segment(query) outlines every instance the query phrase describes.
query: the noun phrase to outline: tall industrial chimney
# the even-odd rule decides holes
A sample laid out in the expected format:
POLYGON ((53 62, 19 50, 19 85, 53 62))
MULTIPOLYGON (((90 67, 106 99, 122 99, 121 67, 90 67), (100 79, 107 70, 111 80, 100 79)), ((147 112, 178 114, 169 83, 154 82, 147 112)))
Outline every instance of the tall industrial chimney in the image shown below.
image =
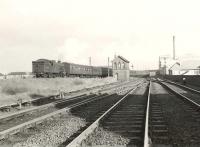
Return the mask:
POLYGON ((175 61, 175 36, 173 36, 173 58, 175 61))
POLYGON ((89 57, 89 66, 91 66, 91 57, 89 57))

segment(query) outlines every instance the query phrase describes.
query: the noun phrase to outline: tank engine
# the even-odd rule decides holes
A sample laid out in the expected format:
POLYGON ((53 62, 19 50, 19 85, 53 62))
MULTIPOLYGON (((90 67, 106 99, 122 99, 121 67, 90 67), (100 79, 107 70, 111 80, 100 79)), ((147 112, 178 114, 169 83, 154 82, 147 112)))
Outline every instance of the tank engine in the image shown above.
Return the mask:
POLYGON ((32 62, 32 71, 35 75, 37 77, 49 77, 47 78, 56 77, 63 77, 65 73, 64 72, 64 66, 61 62, 57 62, 53 60, 41 59, 37 60, 32 62))

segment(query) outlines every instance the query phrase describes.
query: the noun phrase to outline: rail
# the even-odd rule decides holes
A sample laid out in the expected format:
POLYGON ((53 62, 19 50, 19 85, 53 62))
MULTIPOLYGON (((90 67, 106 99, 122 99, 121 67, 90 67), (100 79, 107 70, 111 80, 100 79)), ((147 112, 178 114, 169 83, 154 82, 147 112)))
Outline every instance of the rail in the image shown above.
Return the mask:
POLYGON ((182 85, 178 83, 167 80, 165 81, 168 83, 170 83, 185 89, 191 91, 192 92, 196 92, 194 93, 200 94, 200 91, 194 89, 184 85, 182 85))
MULTIPOLYGON (((64 92, 64 95, 67 95, 68 94, 72 96, 69 98, 74 97, 80 96, 87 93, 88 93, 89 90, 101 88, 101 87, 103 88, 105 86, 114 85, 112 84, 117 84, 120 82, 113 82, 115 83, 111 83, 103 85, 99 85, 88 88, 84 88, 82 89, 69 92, 64 92), (72 95, 74 94, 79 94, 77 95, 72 95), (80 93, 81 91, 81 95, 80 93)), ((22 105, 30 104, 43 99, 49 99, 54 98, 60 96, 58 95, 54 95, 50 96, 44 97, 39 97, 35 99, 30 100, 26 100, 22 102, 22 105)), ((11 104, 0 105, 0 110, 9 109, 13 107, 16 107, 20 105, 17 103, 9 103, 11 104)), ((117 86, 119 86, 118 84, 117 86)))
MULTIPOLYGON (((24 114, 30 112, 38 111, 42 109, 43 111, 46 107, 46 109, 50 107, 56 106, 58 104, 65 102, 74 101, 72 100, 80 99, 86 96, 87 95, 79 95, 81 96, 74 97, 67 99, 60 100, 53 102, 51 102, 51 103, 36 107, 34 107, 32 108, 19 111, 9 114, 1 116, 0 115, 0 120, 7 120, 14 116, 19 116, 24 114)), ((95 99, 95 96, 94 97, 95 99)))
POLYGON ((149 131, 149 112, 150 102, 151 88, 151 81, 150 79, 149 86, 148 97, 146 111, 145 127, 144 140, 144 147, 149 147, 150 146, 149 131))
POLYGON ((8 136, 16 133, 27 128, 29 128, 38 124, 42 122, 47 119, 55 116, 66 112, 67 111, 71 110, 71 109, 85 104, 88 103, 92 102, 99 99, 102 99, 108 96, 109 95, 105 95, 105 96, 95 99, 94 98, 90 98, 86 100, 80 102, 67 107, 68 108, 64 108, 51 113, 34 119, 29 121, 13 127, 6 130, 0 132, 0 139, 7 138, 8 136))
POLYGON ((180 97, 184 100, 191 103, 193 105, 199 109, 200 108, 200 104, 197 103, 185 96, 180 93, 179 93, 171 88, 166 84, 160 81, 159 81, 161 84, 162 85, 175 94, 180 97))
MULTIPOLYGON (((105 94, 98 96, 89 98, 89 99, 84 100, 80 102, 73 104, 69 106, 53 112, 49 114, 44 115, 42 116, 29 121, 16 126, 10 128, 2 131, 0 133, 0 139, 6 138, 10 135, 14 134, 23 130, 34 126, 38 124, 43 122, 45 120, 49 119, 49 118, 57 116, 57 115, 65 113, 73 108, 78 107, 91 102, 105 98, 108 96, 112 95, 113 94, 107 95, 109 94, 105 94)), ((139 82, 134 84, 134 86, 139 85, 137 84, 143 83, 141 81, 139 82)))
POLYGON ((132 89, 124 96, 110 108, 104 113, 94 122, 86 129, 78 136, 71 142, 65 147, 75 147, 79 146, 81 142, 85 139, 99 126, 100 122, 118 106, 123 100, 127 98, 128 95, 137 89, 140 84, 142 84, 142 82, 140 83, 138 83, 136 87, 132 89))

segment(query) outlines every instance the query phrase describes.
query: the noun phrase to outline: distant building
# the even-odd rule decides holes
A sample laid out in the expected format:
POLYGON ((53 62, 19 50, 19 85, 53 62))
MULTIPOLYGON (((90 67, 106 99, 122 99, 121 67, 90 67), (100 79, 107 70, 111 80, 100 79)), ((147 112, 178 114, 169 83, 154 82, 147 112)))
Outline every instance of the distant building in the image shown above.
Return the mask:
POLYGON ((4 79, 5 76, 1 73, 0 74, 0 79, 4 79))
POLYGON ((156 76, 156 75, 158 71, 159 70, 130 70, 130 77, 143 77, 152 76, 156 76))
POLYGON ((169 59, 165 60, 164 64, 161 65, 163 66, 159 66, 159 71, 161 75, 200 75, 200 60, 196 59, 184 59, 174 60, 167 58, 169 59))
POLYGON ((180 68, 180 64, 181 63, 177 62, 175 63, 168 69, 169 75, 180 75, 181 67, 180 68))
POLYGON ((158 71, 159 70, 148 70, 149 72, 149 76, 152 77, 157 75, 158 71))
POLYGON ((7 74, 7 78, 9 79, 12 78, 24 78, 33 77, 33 74, 30 72, 11 72, 7 74))
POLYGON ((123 57, 121 56, 114 56, 116 57, 112 60, 113 76, 116 76, 117 80, 124 81, 130 80, 129 79, 130 75, 129 66, 129 61, 123 57))
POLYGON ((167 55, 165 56, 163 56, 159 57, 159 74, 164 75, 169 75, 170 68, 172 68, 172 66, 178 61, 176 60, 175 60, 171 57, 167 55))
POLYGON ((194 69, 181 69, 180 71, 180 75, 200 75, 200 69, 196 69, 198 68, 194 69))
POLYGON ((192 61, 192 59, 183 60, 181 61, 181 65, 180 74, 183 75, 200 75, 200 61, 199 59, 195 59, 195 57, 192 61))
POLYGON ((149 75, 149 71, 145 70, 130 70, 130 77, 145 77, 149 75))

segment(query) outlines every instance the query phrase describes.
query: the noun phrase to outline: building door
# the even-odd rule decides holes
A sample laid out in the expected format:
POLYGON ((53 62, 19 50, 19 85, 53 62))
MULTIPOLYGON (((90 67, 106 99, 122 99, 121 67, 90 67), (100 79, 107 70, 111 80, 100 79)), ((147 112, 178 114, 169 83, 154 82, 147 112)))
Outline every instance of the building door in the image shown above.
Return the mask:
POLYGON ((114 76, 115 79, 118 80, 120 80, 118 78, 118 74, 117 72, 114 76))

